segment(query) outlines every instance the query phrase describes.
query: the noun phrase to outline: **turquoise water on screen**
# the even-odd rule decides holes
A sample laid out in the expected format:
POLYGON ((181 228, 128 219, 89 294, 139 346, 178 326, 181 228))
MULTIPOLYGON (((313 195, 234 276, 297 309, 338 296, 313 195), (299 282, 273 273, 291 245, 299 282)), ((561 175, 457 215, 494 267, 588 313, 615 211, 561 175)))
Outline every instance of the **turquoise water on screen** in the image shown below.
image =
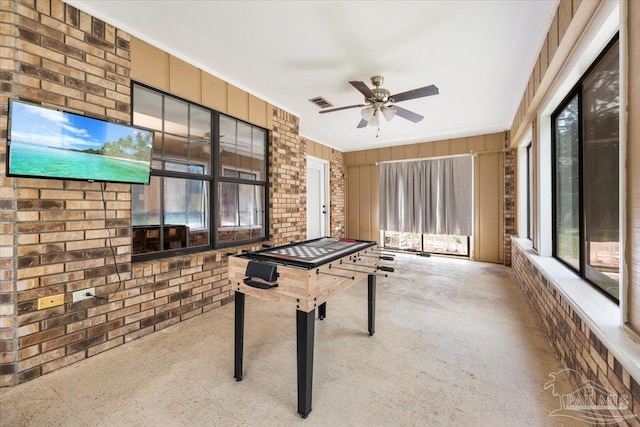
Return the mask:
POLYGON ((147 183, 149 178, 149 164, 145 162, 107 157, 82 152, 72 151, 16 142, 12 142, 10 148, 10 162, 9 169, 11 174, 18 175, 28 175, 32 176, 103 181, 147 183))

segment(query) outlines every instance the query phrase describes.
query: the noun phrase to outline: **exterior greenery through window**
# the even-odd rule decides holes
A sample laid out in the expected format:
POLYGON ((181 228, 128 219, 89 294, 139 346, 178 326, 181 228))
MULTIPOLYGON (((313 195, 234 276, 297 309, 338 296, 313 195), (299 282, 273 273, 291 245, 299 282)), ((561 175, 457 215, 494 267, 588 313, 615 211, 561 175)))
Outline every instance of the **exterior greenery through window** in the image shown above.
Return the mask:
POLYGON ((383 248, 400 250, 412 252, 441 254, 452 255, 469 256, 469 236, 437 234, 424 234, 405 232, 399 232, 383 230, 383 248))
POLYGON ((214 111, 138 84, 133 85, 133 124, 154 131, 153 157, 150 186, 134 185, 132 190, 133 251, 135 259, 144 259, 184 252, 191 252, 266 239, 266 158, 267 136, 266 130, 226 116, 214 111))
POLYGON ((553 131, 554 181, 554 202, 553 215, 554 255, 614 299, 619 300, 619 280, 620 258, 619 235, 619 65, 618 40, 616 36, 552 116, 553 131))

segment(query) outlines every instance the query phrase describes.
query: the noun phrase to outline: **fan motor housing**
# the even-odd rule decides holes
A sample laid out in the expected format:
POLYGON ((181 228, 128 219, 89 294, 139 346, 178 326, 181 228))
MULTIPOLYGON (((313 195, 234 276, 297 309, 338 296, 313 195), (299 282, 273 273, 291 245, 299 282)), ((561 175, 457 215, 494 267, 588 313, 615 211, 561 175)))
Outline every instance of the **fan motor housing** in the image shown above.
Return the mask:
POLYGON ((374 95, 375 96, 374 101, 382 102, 386 102, 388 98, 390 95, 390 91, 386 89, 377 87, 376 87, 372 89, 372 91, 374 95))

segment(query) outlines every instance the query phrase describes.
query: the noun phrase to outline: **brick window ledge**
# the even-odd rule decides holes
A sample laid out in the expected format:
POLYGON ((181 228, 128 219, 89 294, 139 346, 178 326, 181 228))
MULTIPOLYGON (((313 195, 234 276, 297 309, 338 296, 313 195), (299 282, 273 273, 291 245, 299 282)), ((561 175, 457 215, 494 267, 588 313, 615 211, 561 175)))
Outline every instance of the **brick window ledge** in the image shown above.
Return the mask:
POLYGON ((598 291, 594 287, 556 259, 552 257, 545 257, 537 255, 532 248, 532 242, 527 239, 512 237, 513 244, 519 246, 522 252, 537 269, 555 288, 570 305, 574 311, 597 337, 601 341, 633 378, 640 378, 640 348, 639 339, 634 332, 623 325, 619 306, 598 291))

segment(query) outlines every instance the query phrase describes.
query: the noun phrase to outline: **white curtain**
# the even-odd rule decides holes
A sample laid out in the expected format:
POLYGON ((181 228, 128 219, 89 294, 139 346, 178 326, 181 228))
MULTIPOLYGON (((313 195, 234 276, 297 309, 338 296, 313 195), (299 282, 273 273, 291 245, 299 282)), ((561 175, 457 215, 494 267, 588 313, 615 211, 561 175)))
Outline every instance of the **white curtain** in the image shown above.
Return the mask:
POLYGON ((381 230, 428 234, 471 235, 472 169, 471 156, 431 160, 389 163, 380 164, 380 206, 379 217, 381 230))

